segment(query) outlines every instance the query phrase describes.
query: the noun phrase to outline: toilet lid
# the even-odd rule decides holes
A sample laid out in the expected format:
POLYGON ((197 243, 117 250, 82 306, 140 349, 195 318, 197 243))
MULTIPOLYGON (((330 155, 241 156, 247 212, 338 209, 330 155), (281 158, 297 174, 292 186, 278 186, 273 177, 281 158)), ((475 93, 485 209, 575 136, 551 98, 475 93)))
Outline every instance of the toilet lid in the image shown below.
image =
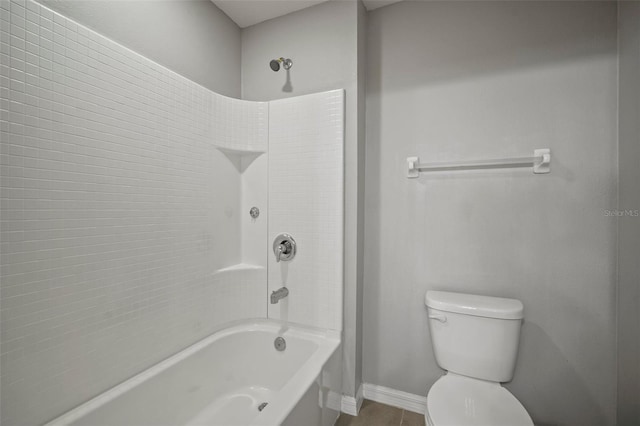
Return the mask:
POLYGON ((430 389, 427 398, 427 407, 428 415, 435 426, 533 426, 533 422, 523 406, 510 392, 499 384, 470 378, 449 373, 438 380, 430 389))

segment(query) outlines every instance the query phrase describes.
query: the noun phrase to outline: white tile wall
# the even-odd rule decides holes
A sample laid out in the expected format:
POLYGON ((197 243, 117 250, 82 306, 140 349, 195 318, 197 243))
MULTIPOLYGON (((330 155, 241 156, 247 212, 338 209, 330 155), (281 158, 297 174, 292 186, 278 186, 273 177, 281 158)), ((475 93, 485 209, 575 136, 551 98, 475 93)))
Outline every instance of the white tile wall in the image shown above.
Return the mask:
POLYGON ((267 152, 268 143, 268 103, 248 101, 226 97, 218 94, 214 94, 214 124, 216 145, 222 148, 240 151, 267 152))
POLYGON ((237 169, 213 144, 257 150, 266 150, 266 105, 236 101, 218 95, 31 1, 0 0, 1 188, 1 325, 0 386, 3 426, 41 424, 206 335, 219 324, 236 318, 266 316, 264 270, 212 275, 213 271, 242 261, 238 241, 241 179, 237 169))
POLYGON ((280 232, 287 232, 293 236, 299 246, 296 258, 289 262, 276 263, 273 254, 269 252, 269 292, 286 285, 290 291, 288 298, 275 305, 269 305, 269 316, 318 327, 342 330, 344 186, 344 90, 326 92, 274 101, 269 103, 269 244, 280 232))

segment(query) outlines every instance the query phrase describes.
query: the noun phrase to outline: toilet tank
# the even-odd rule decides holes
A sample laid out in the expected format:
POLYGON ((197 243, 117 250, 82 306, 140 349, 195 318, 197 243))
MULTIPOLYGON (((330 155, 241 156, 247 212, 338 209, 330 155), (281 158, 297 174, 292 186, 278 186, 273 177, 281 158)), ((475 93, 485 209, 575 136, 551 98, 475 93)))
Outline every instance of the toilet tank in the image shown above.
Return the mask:
POLYGON ((447 371, 475 378, 496 382, 507 382, 512 379, 516 362, 523 311, 523 304, 519 300, 439 291, 427 291, 425 298, 429 319, 429 324, 435 357, 439 366, 447 371))

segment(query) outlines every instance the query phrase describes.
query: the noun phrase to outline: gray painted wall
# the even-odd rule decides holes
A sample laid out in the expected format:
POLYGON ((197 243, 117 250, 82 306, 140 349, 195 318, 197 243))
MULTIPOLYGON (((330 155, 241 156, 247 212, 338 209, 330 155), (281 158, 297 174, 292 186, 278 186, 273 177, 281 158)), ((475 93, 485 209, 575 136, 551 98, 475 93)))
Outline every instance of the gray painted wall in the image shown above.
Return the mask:
POLYGON ((349 343, 345 343, 345 358, 350 359, 351 368, 346 376, 344 391, 347 395, 356 396, 358 389, 362 383, 362 359, 363 341, 362 337, 363 323, 364 249, 365 199, 365 180, 366 120, 366 74, 367 12, 361 0, 358 4, 358 146, 358 208, 357 272, 357 285, 355 291, 352 290, 346 299, 356 305, 345 305, 345 317, 350 317, 349 322, 351 324, 355 315, 356 332, 344 337, 352 339, 349 343))
MULTIPOLYGON (((619 276, 618 289, 618 426, 640 425, 640 264, 638 260, 640 249, 640 218, 635 216, 623 216, 618 219, 619 239, 618 272, 619 276)), ((640 191, 638 187, 640 179, 640 90, 640 2, 619 2, 619 147, 619 209, 637 212, 640 208, 640 191)))
POLYGON ((41 3, 63 14, 150 59, 218 93, 234 97, 240 97, 240 28, 209 0, 123 0, 119 1, 107 0, 40 0, 41 3))
POLYGON ((603 212, 616 207, 617 117, 617 53, 616 4, 611 2, 401 2, 369 13, 368 36, 364 321, 363 381, 421 395, 442 375, 433 358, 424 300, 425 290, 438 289, 519 298, 525 303, 525 318, 515 379, 507 385, 539 424, 612 426, 615 422, 616 361, 615 342, 616 221, 603 212), (494 170, 431 174, 409 181, 406 176, 406 157, 418 155, 424 162, 531 155, 534 148, 552 148, 552 174, 535 177, 530 170, 494 170))
POLYGON ((358 34, 363 31, 364 9, 354 1, 332 1, 246 28, 242 30, 242 98, 249 100, 270 100, 340 88, 346 89, 345 160, 345 230, 344 357, 344 384, 345 394, 354 395, 358 385, 360 362, 356 355, 361 337, 361 328, 357 329, 359 300, 358 279, 363 276, 357 272, 363 266, 358 264, 358 247, 362 247, 362 232, 358 232, 358 216, 361 212, 363 199, 359 192, 363 183, 363 117, 358 108, 358 100, 362 95, 358 79, 364 74, 364 68, 358 66, 358 58, 363 56, 363 40, 358 44, 358 34), (269 67, 269 60, 282 56, 293 59, 293 66, 288 74, 283 69, 274 73, 269 67))

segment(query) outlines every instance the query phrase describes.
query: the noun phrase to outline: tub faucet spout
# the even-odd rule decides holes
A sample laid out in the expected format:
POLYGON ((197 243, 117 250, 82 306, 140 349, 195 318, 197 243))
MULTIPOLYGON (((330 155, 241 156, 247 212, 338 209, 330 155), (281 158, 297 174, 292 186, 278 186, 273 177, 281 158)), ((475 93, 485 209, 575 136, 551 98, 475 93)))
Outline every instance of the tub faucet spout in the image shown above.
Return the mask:
POLYGON ((282 299, 288 296, 289 292, 289 291, 286 287, 282 287, 282 288, 272 292, 270 298, 271 305, 272 304, 276 304, 282 299))

